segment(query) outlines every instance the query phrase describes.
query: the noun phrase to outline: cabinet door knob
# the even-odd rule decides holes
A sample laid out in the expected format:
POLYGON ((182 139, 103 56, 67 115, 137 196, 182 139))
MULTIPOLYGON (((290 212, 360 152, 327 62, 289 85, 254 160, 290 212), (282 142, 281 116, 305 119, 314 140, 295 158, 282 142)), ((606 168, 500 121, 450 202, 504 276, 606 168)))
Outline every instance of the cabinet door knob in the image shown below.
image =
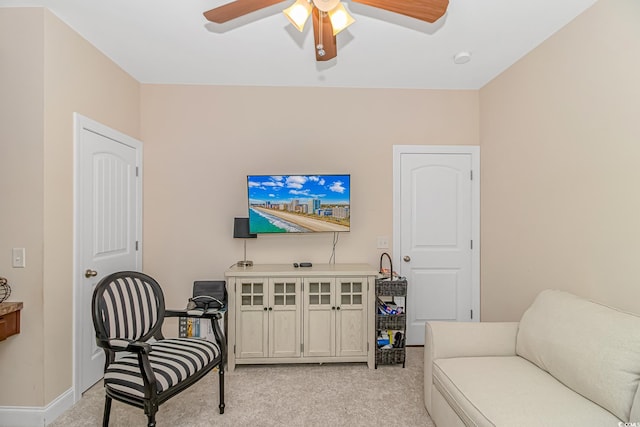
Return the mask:
POLYGON ((84 274, 86 278, 94 277, 98 275, 97 271, 89 269, 87 269, 84 274))
POLYGON ((335 308, 338 310, 340 310, 340 306, 339 306, 335 308))
POLYGON ((272 311, 272 307, 269 307, 268 310, 271 311, 272 311))
POLYGON ((331 309, 334 310, 337 308, 334 306, 332 306, 331 309))
POLYGON ((403 260, 406 262, 410 262, 411 260, 410 256, 407 255, 403 257, 403 260))
POLYGON ((269 309, 266 307, 264 307, 263 310, 266 311, 269 309))

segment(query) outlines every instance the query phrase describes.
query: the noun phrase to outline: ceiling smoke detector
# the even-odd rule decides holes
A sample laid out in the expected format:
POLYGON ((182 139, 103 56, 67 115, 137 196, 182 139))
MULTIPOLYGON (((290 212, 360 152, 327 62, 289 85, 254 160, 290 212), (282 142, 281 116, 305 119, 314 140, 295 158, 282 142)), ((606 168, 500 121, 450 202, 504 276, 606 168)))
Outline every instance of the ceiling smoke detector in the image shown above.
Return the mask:
POLYGON ((471 53, 469 52, 464 51, 456 54, 453 58, 454 63, 457 64, 464 64, 468 63, 471 59, 471 53))

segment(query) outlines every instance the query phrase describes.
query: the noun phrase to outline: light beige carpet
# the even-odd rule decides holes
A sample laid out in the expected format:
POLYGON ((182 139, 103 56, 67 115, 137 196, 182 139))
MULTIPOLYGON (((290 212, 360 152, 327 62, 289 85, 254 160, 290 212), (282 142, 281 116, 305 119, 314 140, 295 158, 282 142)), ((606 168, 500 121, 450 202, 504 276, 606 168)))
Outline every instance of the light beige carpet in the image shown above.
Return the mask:
MULTIPOLYGON (((218 373, 211 373, 194 386, 161 405, 156 417, 157 427, 180 426, 407 426, 434 426, 423 404, 423 347, 409 347, 407 351, 407 363, 404 369, 399 365, 386 365, 370 370, 365 363, 354 364, 246 365, 238 366, 235 371, 226 373, 225 413, 220 415, 218 409, 218 373)), ((99 383, 86 392, 78 403, 59 417, 51 426, 60 427, 101 426, 104 401, 103 385, 99 383)), ((110 426, 147 426, 143 410, 113 401, 110 426)))

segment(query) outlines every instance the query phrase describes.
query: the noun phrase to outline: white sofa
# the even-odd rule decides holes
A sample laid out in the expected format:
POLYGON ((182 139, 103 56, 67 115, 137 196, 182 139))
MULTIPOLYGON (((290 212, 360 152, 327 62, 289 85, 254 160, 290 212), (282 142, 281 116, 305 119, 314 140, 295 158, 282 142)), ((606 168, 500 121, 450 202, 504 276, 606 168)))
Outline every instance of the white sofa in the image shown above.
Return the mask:
POLYGON ((548 427, 609 427, 640 426, 640 317, 585 300, 566 292, 549 290, 541 292, 518 323, 489 323, 426 322, 424 404, 437 427, 460 426, 548 427))

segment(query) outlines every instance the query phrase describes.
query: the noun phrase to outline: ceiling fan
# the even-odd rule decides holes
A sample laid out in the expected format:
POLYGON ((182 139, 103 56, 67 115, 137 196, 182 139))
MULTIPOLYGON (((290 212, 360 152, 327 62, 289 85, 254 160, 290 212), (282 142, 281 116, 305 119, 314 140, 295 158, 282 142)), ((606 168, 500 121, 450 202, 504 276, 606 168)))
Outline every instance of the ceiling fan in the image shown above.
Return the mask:
MULTIPOLYGON (((337 56, 336 34, 355 21, 347 12, 340 0, 296 0, 293 4, 283 11, 287 17, 298 30, 302 31, 307 18, 311 15, 313 20, 315 47, 317 61, 327 61, 337 56)), ((379 8, 428 22, 433 23, 443 16, 447 9, 449 0, 351 0, 351 1, 379 8)), ((284 0, 236 0, 205 12, 204 17, 211 22, 224 23, 250 13, 282 2, 284 0)))

